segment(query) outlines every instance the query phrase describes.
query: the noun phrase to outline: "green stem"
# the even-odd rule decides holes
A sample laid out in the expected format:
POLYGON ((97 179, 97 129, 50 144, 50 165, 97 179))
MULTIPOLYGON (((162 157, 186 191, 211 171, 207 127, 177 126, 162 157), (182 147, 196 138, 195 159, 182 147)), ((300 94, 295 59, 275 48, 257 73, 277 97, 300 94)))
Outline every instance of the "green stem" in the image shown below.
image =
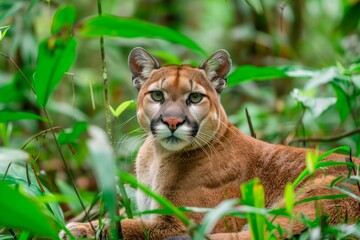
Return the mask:
MULTIPOLYGON (((102 63, 102 72, 104 91, 105 108, 106 128, 107 134, 112 147, 114 146, 111 123, 110 107, 109 96, 109 91, 107 73, 105 57, 105 54, 104 39, 102 35, 100 39, 101 65, 102 63)), ((111 226, 112 237, 110 238, 115 238, 115 236, 122 238, 121 222, 120 221, 115 224, 115 227, 112 223, 111 226)), ((119 186, 121 194, 125 200, 128 200, 124 186, 121 182, 119 186)), ((112 220, 117 218, 119 213, 119 208, 116 200, 115 208, 115 212, 110 215, 114 217, 112 220)), ((98 15, 100 16, 102 15, 102 11, 101 0, 97 0, 98 15)), ((113 156, 114 162, 115 160, 115 156, 113 156)))
POLYGON ((76 186, 75 183, 74 179, 66 162, 60 146, 56 137, 55 132, 52 125, 51 120, 45 108, 44 107, 43 111, 47 120, 53 137, 56 144, 57 149, 60 155, 60 157, 62 161, 65 168, 65 170, 71 182, 71 184, 80 203, 85 214, 86 218, 86 219, 89 223, 91 227, 95 234, 96 231, 93 225, 92 224, 87 211, 83 202, 76 186))

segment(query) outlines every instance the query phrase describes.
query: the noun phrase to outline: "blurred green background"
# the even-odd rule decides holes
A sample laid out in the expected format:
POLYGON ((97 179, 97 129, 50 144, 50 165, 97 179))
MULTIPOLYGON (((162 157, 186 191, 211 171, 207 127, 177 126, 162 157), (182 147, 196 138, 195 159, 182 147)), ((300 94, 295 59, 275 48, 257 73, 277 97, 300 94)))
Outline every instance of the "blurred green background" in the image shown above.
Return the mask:
MULTIPOLYGON (((273 143, 290 144, 295 146, 318 147, 325 150, 336 146, 349 145, 355 155, 360 156, 360 23, 360 2, 355 0, 295 0, 291 1, 273 0, 208 0, 204 1, 182 0, 102 0, 102 13, 129 18, 134 18, 172 29, 187 36, 204 49, 208 56, 218 49, 226 49, 231 55, 234 69, 242 70, 242 66, 253 65, 259 67, 269 66, 287 70, 286 76, 279 78, 270 74, 258 79, 254 77, 242 82, 237 74, 232 76, 236 81, 222 93, 222 101, 231 122, 250 135, 245 112, 247 107, 257 138, 273 143), (351 131, 358 132, 334 141, 295 141, 299 138, 308 137, 331 138, 351 131)), ((50 97, 47 108, 54 125, 64 128, 72 128, 76 122, 85 122, 88 127, 95 126, 105 129, 105 114, 104 87, 101 69, 100 43, 98 38, 86 38, 73 31, 78 42, 75 63, 62 79, 50 97)), ((97 1, 82 0, 72 1, 47 1, 1 0, 0 5, 0 26, 3 37, 0 42, 0 52, 10 57, 21 69, 30 80, 36 77, 38 47, 41 41, 51 36, 51 25, 54 12, 65 3, 73 5, 77 15, 74 29, 79 28, 89 18, 98 15, 97 1)), ((114 109, 125 100, 136 100, 137 91, 131 85, 131 75, 127 65, 127 57, 131 49, 138 46, 144 47, 164 64, 187 64, 198 65, 207 58, 192 49, 164 40, 147 38, 147 31, 139 38, 105 37, 105 55, 109 85, 109 102, 114 109)), ((0 55, 0 110, 29 112, 44 115, 28 85, 8 58, 0 55)), ((115 154, 118 167, 132 172, 132 164, 143 135, 136 121, 136 104, 131 104, 120 116, 111 118, 115 154)), ((70 191, 66 184, 67 178, 50 134, 42 134, 24 148, 38 164, 38 173, 47 175, 54 192, 66 193, 70 191)), ((90 202, 95 193, 86 191, 96 189, 95 180, 87 163, 88 151, 86 144, 87 135, 83 134, 72 145, 72 149, 64 148, 65 158, 69 163, 77 184, 85 196, 89 195, 90 202)), ((0 146, 19 149, 33 136, 48 128, 47 124, 38 120, 21 120, 17 121, 0 121, 0 146)), ((70 214, 82 209, 75 203, 70 214)), ((250 74, 257 76, 258 72, 253 70, 250 74)))

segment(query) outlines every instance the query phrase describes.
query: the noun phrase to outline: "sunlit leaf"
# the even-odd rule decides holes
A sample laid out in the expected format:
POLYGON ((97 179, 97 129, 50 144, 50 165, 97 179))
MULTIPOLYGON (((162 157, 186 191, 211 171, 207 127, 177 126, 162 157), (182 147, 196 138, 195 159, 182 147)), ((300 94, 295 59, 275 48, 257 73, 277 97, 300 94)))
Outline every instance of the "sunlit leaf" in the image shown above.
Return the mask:
POLYGON ((69 35, 71 31, 71 29, 75 22, 76 14, 74 7, 70 5, 65 5, 59 8, 58 8, 54 15, 51 30, 52 34, 54 35, 58 34, 63 31, 64 32, 69 35))
POLYGON ((233 86, 240 83, 249 81, 258 80, 270 80, 280 78, 288 77, 285 70, 275 67, 259 67, 248 65, 244 65, 246 66, 241 66, 235 69, 228 77, 228 86, 233 86))
POLYGON ((295 196, 293 187, 291 183, 287 183, 286 187, 285 188, 284 198, 285 200, 285 205, 287 213, 291 215, 292 213, 295 201, 295 196))
POLYGON ((318 151, 319 150, 315 149, 315 152, 311 151, 312 150, 307 151, 305 160, 306 164, 306 167, 310 174, 313 174, 315 171, 317 166, 316 166, 318 162, 318 155, 319 157, 318 151))
POLYGON ((116 109, 115 111, 110 105, 110 109, 114 117, 119 117, 123 111, 127 109, 134 101, 132 100, 127 100, 129 101, 125 101, 119 105, 116 109))
POLYGON ((80 30, 81 35, 87 37, 92 37, 109 36, 113 37, 136 38, 140 37, 147 38, 156 38, 166 40, 175 43, 180 44, 192 50, 201 54, 206 55, 205 51, 195 42, 191 39, 184 35, 172 29, 157 25, 147 22, 136 19, 126 18, 110 15, 103 15, 101 16, 95 17, 85 20, 80 30))
POLYGON ((336 103, 336 98, 332 97, 312 97, 304 95, 299 89, 295 89, 291 92, 291 96, 299 102, 300 102, 312 112, 315 117, 318 117, 328 109, 328 108, 336 103))
MULTIPOLYGON (((260 183, 260 179, 256 178, 248 182, 240 185, 241 195, 241 199, 244 205, 252 206, 258 208, 265 208, 265 196, 263 187, 260 183)), ((256 214, 251 213, 247 213, 246 215, 250 229, 252 239, 257 239, 261 240, 266 238, 265 234, 265 230, 266 226, 264 216, 256 214)))
POLYGON ((338 74, 338 69, 335 67, 330 67, 316 72, 312 78, 306 83, 305 88, 306 89, 310 89, 314 88, 323 84, 325 84, 333 80, 338 74))
POLYGON ((87 130, 87 123, 85 122, 77 122, 74 127, 70 130, 65 130, 59 134, 58 139, 59 143, 62 145, 72 143, 76 141, 80 136, 83 133, 87 130))
POLYGON ((50 237, 54 239, 58 239, 58 229, 53 225, 53 221, 50 217, 46 215, 44 210, 41 205, 34 200, 29 198, 22 194, 17 190, 13 188, 2 182, 0 182, 0 195, 2 196, 0 199, 0 207, 1 211, 0 224, 7 227, 24 229, 41 236, 45 236, 50 237))
POLYGON ((62 78, 65 72, 69 70, 73 63, 75 59, 76 55, 76 47, 77 43, 75 39, 70 39, 66 40, 60 39, 54 39, 50 38, 42 42, 39 47, 38 58, 38 63, 36 72, 34 78, 34 85, 38 104, 42 107, 45 107, 50 95, 56 86, 62 78))
POLYGON ((45 119, 38 115, 32 113, 24 112, 18 112, 8 111, 2 110, 4 111, 0 111, 0 122, 6 122, 22 120, 27 120, 32 119, 46 121, 45 119))
POLYGON ((10 28, 10 26, 3 26, 5 27, 0 27, 0 41, 4 38, 7 32, 10 28))

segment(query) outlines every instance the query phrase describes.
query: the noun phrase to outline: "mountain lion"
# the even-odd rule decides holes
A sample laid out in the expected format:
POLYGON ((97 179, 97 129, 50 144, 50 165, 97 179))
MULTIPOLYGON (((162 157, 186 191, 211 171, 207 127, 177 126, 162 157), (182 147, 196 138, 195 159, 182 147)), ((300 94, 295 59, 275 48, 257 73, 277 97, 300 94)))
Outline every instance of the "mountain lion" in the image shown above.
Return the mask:
MULTIPOLYGON (((225 199, 240 198, 239 185, 257 177, 264 187, 266 206, 270 208, 281 204, 286 184, 294 181, 305 168, 305 157, 309 150, 287 146, 269 144, 246 135, 240 131, 228 121, 227 116, 220 102, 220 95, 226 84, 226 78, 231 66, 230 55, 224 50, 217 51, 197 68, 185 65, 160 66, 159 62, 142 48, 136 48, 130 53, 128 63, 133 76, 132 83, 139 90, 137 113, 138 122, 147 133, 147 138, 140 149, 136 159, 136 175, 139 181, 168 199, 176 206, 193 206, 212 209, 225 199)), ((179 219, 171 215, 155 215, 146 215, 141 219, 125 219, 121 221, 122 233, 125 239, 148 239, 156 240, 185 235, 187 230, 179 219)), ((337 223, 343 220, 353 221, 360 219, 360 205, 352 197, 337 199, 325 199, 317 201, 304 202, 295 206, 294 211, 297 215, 304 214, 311 219, 315 218, 315 205, 329 216, 328 223, 337 223)), ((337 176, 348 174, 348 169, 345 165, 328 168, 317 172, 314 178, 308 178, 298 188, 297 200, 313 197, 341 193, 328 186, 337 176)), ((208 239, 250 239, 250 232, 244 228, 247 220, 229 216, 219 221, 214 227, 208 239)), ((291 223, 287 217, 278 217, 273 221, 294 234, 298 234, 305 230, 305 225, 296 221, 291 223)), ((162 208, 154 200, 139 190, 137 194, 137 203, 139 210, 146 210, 162 208)), ((90 237, 94 235, 88 223, 70 223, 69 228, 75 237, 90 237)), ((185 214, 196 223, 200 223, 205 214, 189 212, 185 214)), ((331 154, 326 160, 345 162, 347 155, 331 154)), ((355 185, 348 185, 359 197, 359 191, 355 185)), ((355 164, 359 164, 359 160, 354 158, 355 164)))

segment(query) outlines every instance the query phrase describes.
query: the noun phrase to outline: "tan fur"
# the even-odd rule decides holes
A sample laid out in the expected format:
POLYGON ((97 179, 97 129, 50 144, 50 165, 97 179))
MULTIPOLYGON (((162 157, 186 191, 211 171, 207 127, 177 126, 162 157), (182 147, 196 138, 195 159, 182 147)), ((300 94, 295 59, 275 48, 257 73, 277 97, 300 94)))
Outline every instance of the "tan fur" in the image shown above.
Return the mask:
MULTIPOLYGON (((293 182, 296 178, 305 168, 305 156, 308 149, 304 149, 287 146, 269 144, 246 135, 236 128, 229 122, 221 104, 219 94, 222 90, 217 81, 225 78, 229 69, 218 69, 219 79, 209 79, 205 68, 195 68, 188 66, 174 66, 160 67, 155 64, 147 79, 141 79, 141 74, 137 75, 137 70, 132 72, 135 77, 139 76, 138 119, 139 123, 149 133, 146 140, 139 151, 136 161, 136 175, 138 180, 165 197, 177 206, 215 207, 223 200, 234 198, 241 198, 239 185, 254 178, 260 179, 265 191, 266 207, 274 207, 282 198, 286 183, 293 182), (187 106, 190 110, 186 113, 196 116, 189 116, 199 123, 198 135, 204 133, 203 138, 188 144, 178 150, 171 150, 172 144, 165 145, 150 131, 150 121, 158 115, 160 110, 169 115, 173 111, 176 116, 183 114, 187 106), (200 90, 204 92, 205 96, 197 106, 184 104, 189 93, 200 90), (154 88, 167 94, 163 103, 154 103, 150 96, 149 89, 154 88)), ((146 220, 136 219, 126 219, 121 221, 122 231, 125 239, 146 239, 145 231, 151 239, 156 240, 186 234, 186 229, 180 221, 173 216, 157 215, 150 215, 146 220)), ((338 192, 327 187, 333 179, 340 175, 346 175, 349 170, 345 167, 331 167, 326 170, 326 176, 322 172, 317 172, 316 177, 301 184, 301 192, 297 200, 315 196, 319 196, 333 194, 338 192)), ((360 217, 360 204, 351 198, 332 200, 324 200, 316 202, 330 218, 330 223, 338 223, 346 218, 357 221, 360 217)), ((212 231, 211 239, 250 239, 250 233, 246 231, 241 232, 246 222, 243 218, 228 217, 223 220, 219 221, 212 231)), ((140 209, 146 210, 160 208, 156 202, 138 191, 138 202, 140 209)), ((304 213, 312 220, 315 216, 315 202, 309 202, 295 206, 296 214, 304 213)), ((199 213, 186 213, 194 222, 200 223, 205 214, 199 213)), ((292 226, 292 234, 300 233, 306 228, 300 223, 294 222, 292 226)), ((289 219, 279 217, 274 221, 289 230, 289 219)), ((337 154, 333 154, 326 160, 345 161, 346 156, 337 154)), ((215 60, 227 61, 226 54, 222 51, 215 60)), ((137 53, 146 58, 146 53, 141 49, 137 49, 137 53)), ((216 63, 212 62, 211 69, 213 77, 216 63)), ((179 126, 179 131, 186 128, 186 122, 184 127, 179 126)), ((220 62, 219 68, 231 66, 225 66, 220 62)), ((359 195, 358 189, 353 188, 354 192, 359 195)), ((166 123, 159 123, 163 129, 166 123)), ((360 160, 354 159, 358 165, 360 160)), ((140 74, 143 69, 137 69, 140 74)), ((129 62, 133 61, 130 56, 129 62)))

